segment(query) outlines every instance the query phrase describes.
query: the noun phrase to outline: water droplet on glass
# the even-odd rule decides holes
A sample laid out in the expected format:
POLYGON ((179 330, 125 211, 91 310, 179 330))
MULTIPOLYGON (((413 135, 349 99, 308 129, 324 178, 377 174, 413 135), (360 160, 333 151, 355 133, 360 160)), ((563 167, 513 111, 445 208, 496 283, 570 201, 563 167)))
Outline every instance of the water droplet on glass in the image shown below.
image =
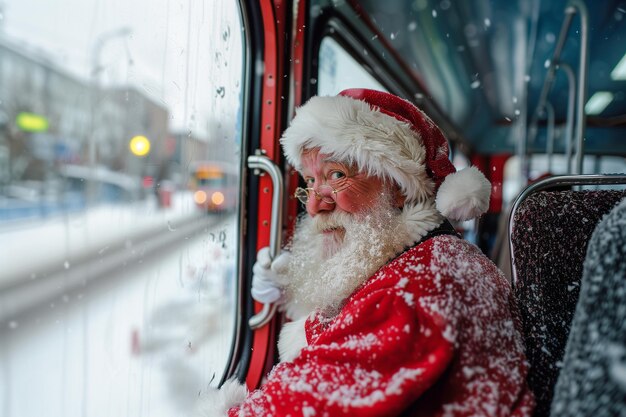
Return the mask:
POLYGON ((490 27, 491 26, 491 22, 489 18, 485 18, 484 20, 484 24, 486 28, 490 27))
POLYGON ((475 89, 479 87, 481 83, 480 82, 479 80, 476 80, 472 82, 470 86, 471 86, 472 89, 475 89))
POLYGON ((221 86, 216 90, 216 93, 220 98, 224 98, 225 94, 225 88, 222 86, 221 86))
POLYGON ((229 39, 230 35, 230 28, 228 25, 227 27, 222 34, 222 37, 223 41, 227 41, 229 39))
POLYGON ((397 32, 395 33, 392 32, 390 35, 391 40, 395 40, 395 37, 396 39, 398 33, 397 32))
POLYGON ((544 62, 544 67, 547 68, 550 66, 551 61, 552 60, 548 59, 544 62))
POLYGON ((370 39, 372 40, 376 40, 378 37, 377 33, 376 35, 375 35, 370 39))
POLYGON ((169 221, 167 223, 168 230, 170 231, 174 231, 177 229, 173 227, 169 221))
POLYGON ((433 19, 434 18, 438 17, 437 16, 437 11, 433 9, 432 12, 433 19))
POLYGON ((409 31, 415 31, 417 27, 417 23, 415 22, 410 22, 407 28, 408 28, 409 31))
POLYGON ((64 265, 65 270, 66 269, 69 269, 70 265, 70 263, 66 260, 63 265, 64 265))
POLYGON ((8 323, 8 327, 11 329, 16 329, 18 327, 18 323, 15 321, 11 321, 8 323))
POLYGON ((317 83, 317 79, 313 78, 311 78, 310 81, 311 84, 314 85, 317 83))
POLYGON ((516 109, 514 112, 515 115, 517 116, 521 115, 519 114, 521 113, 519 109, 516 109))

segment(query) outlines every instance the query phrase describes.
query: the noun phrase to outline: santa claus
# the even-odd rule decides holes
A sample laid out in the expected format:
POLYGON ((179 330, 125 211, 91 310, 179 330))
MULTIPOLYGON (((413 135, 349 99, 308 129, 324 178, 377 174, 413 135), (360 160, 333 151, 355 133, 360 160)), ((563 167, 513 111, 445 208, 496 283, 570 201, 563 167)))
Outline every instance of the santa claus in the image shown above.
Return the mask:
POLYGON ((474 246, 460 238, 447 220, 469 220, 487 211, 491 185, 475 167, 457 171, 448 159, 448 144, 437 126, 414 105, 393 95, 373 90, 349 89, 334 97, 314 97, 301 107, 281 139, 286 158, 303 175, 305 186, 296 190, 296 197, 306 205, 306 216, 300 218, 289 249, 271 262, 267 250, 262 250, 254 267, 253 298, 265 303, 277 302, 292 321, 283 327, 279 338, 280 363, 275 366, 260 389, 248 393, 242 386, 233 381, 203 399, 199 414, 210 416, 531 416, 534 401, 525 381, 527 369, 521 339, 513 314, 510 287, 499 270, 474 246))

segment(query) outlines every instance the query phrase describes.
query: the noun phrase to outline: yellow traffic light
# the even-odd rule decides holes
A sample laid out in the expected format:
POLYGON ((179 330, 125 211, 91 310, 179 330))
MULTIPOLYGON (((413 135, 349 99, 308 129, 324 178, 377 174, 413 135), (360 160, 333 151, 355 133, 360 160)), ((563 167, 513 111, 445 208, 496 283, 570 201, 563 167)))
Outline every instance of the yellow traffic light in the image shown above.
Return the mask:
POLYGON ((146 136, 138 135, 133 137, 130 141, 129 146, 130 150, 134 155, 139 156, 143 156, 147 155, 150 151, 150 142, 146 136))

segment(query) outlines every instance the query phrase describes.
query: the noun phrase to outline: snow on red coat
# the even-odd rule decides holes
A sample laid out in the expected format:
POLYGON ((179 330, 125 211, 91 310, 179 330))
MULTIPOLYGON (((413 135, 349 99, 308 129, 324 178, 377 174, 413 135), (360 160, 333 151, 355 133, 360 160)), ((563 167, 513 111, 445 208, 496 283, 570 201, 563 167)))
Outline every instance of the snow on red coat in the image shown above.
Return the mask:
POLYGON ((520 336, 511 312, 510 289, 501 272, 474 246, 454 236, 445 235, 432 238, 410 249, 383 267, 351 296, 337 316, 328 319, 316 313, 310 316, 305 325, 308 346, 292 361, 279 364, 274 368, 261 388, 250 393, 242 404, 229 410, 229 416, 294 416, 394 416, 398 415, 427 416, 531 416, 534 401, 525 381, 527 368, 520 336))

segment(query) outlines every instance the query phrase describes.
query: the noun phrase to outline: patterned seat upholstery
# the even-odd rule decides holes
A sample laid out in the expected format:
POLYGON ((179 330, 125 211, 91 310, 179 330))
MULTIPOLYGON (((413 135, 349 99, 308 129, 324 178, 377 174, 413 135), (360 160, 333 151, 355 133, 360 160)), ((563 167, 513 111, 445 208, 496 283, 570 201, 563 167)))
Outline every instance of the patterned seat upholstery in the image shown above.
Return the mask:
POLYGON ((527 355, 530 364, 529 385, 535 394, 537 405, 535 416, 549 416, 555 386, 561 366, 570 326, 579 295, 584 261, 588 242, 598 222, 626 195, 626 191, 543 191, 530 195, 519 207, 514 214, 514 225, 512 236, 514 266, 517 276, 513 287, 521 315, 527 355))
POLYGON ((551 417, 594 417, 623 415, 626 408, 626 338, 626 200, 624 200, 603 219, 594 232, 588 246, 584 267, 579 300, 575 311, 563 361, 563 366, 556 385, 551 417))

